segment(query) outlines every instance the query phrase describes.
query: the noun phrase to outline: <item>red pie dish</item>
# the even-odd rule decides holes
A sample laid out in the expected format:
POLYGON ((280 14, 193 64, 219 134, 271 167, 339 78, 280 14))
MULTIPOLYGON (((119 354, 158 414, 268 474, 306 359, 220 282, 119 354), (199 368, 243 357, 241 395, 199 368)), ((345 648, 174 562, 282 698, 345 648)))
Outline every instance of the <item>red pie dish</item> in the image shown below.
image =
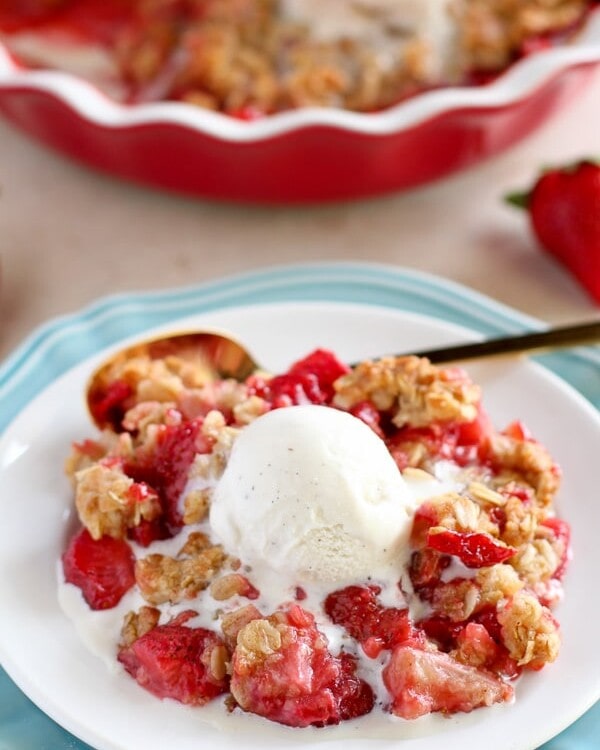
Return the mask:
MULTIPOLYGON (((164 24, 144 32, 128 27, 115 41, 115 27, 121 28, 131 2, 102 3, 103 24, 89 24, 89 17, 98 12, 98 2, 87 0, 69 4, 84 11, 60 15, 65 2, 43 3, 46 15, 16 15, 10 8, 39 8, 40 4, 11 0, 0 13, 0 27, 5 46, 0 48, 0 112, 22 129, 53 148, 102 171, 161 188, 210 198, 274 203, 315 202, 362 197, 402 189, 434 180, 499 152, 526 135, 567 104, 590 79, 600 56, 600 15, 591 2, 584 17, 567 27, 522 39, 493 60, 472 41, 468 67, 443 76, 430 71, 446 62, 442 56, 429 58, 406 42, 402 66, 382 72, 361 39, 337 44, 293 38, 292 48, 301 50, 283 61, 288 77, 274 77, 272 60, 252 56, 240 85, 240 62, 249 56, 247 47, 225 60, 226 76, 217 76, 228 28, 196 19, 189 34, 163 43, 164 24), (147 76, 148 60, 159 57, 160 64, 147 76), (89 56, 89 51, 108 48, 111 55, 89 56), (80 50, 88 49, 83 71, 80 50), (248 74, 248 66, 260 69, 260 75, 248 74), (160 58, 166 43, 171 57, 160 58), (343 77, 350 65, 355 76, 343 77), (109 67, 117 60, 118 75, 109 67), (108 58, 109 73, 101 79, 108 58)), ((289 43, 289 28, 266 26, 278 61, 289 43)), ((190 8, 221 6, 213 0, 179 5, 190 8)), ((275 7, 273 3, 246 0, 246 6, 275 7)))

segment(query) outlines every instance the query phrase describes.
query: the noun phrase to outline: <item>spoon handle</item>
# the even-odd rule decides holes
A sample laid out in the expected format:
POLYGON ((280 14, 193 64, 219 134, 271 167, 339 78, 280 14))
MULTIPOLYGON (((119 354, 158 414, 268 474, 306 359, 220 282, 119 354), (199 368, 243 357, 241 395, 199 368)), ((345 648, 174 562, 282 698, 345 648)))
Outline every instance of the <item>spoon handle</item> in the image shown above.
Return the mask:
POLYGON ((505 355, 547 350, 600 343, 600 320, 592 322, 548 329, 544 331, 503 337, 479 342, 434 349, 414 353, 420 357, 425 357, 435 364, 505 355))

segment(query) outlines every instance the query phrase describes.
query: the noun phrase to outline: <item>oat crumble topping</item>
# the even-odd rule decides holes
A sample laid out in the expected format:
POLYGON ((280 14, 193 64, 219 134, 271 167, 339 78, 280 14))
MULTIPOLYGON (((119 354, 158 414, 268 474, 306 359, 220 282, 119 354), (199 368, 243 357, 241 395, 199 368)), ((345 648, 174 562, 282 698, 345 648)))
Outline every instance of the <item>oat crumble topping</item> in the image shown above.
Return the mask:
MULTIPOLYGON (((587 0, 446 0, 442 2, 395 0, 356 0, 352 2, 297 0, 135 0, 128 3, 105 0, 121 19, 107 41, 105 28, 100 42, 108 47, 107 57, 122 98, 134 102, 172 99, 246 119, 298 107, 315 106, 370 112, 385 108, 425 89, 448 85, 472 85, 498 74, 519 58, 547 45, 563 43, 573 36, 592 4, 587 0)), ((195 362, 192 367, 170 355, 155 364, 138 358, 119 365, 120 373, 145 400, 175 400, 182 385, 199 389, 204 383, 195 362)), ((39 30, 41 21, 58 16, 77 0, 54 0, 50 3, 15 0, 13 14, 26 25, 33 12, 39 30)))

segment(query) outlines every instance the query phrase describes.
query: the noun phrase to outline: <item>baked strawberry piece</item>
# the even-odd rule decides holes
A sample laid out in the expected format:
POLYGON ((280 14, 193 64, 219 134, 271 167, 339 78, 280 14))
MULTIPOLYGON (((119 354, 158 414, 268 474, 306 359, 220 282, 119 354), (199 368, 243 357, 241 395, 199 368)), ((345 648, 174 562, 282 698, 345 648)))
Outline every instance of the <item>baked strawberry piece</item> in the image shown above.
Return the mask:
POLYGON ((93 539, 85 527, 74 535, 62 557, 63 570, 66 582, 79 586, 88 605, 95 610, 109 609, 117 605, 123 596, 135 583, 134 565, 135 561, 132 551, 126 541, 108 536, 103 536, 97 540, 93 539))
POLYGON ((198 453, 205 453, 211 449, 200 433, 202 419, 198 418, 176 425, 159 425, 155 442, 150 450, 145 448, 139 450, 131 461, 125 463, 125 472, 137 482, 142 482, 150 486, 158 493, 163 511, 161 518, 151 525, 145 525, 138 535, 145 547, 152 540, 168 537, 178 532, 183 523, 179 503, 183 491, 186 485, 191 464, 198 453))
POLYGON ((89 396, 89 405, 92 416, 95 422, 100 425, 109 426, 116 431, 120 430, 124 416, 127 410, 127 406, 134 394, 132 387, 126 382, 122 380, 116 380, 101 390, 90 389, 89 396))
POLYGON ((379 603, 377 596, 380 592, 380 588, 376 586, 364 587, 350 586, 330 594, 325 600, 324 609, 333 622, 344 627, 351 636, 360 642, 366 654, 374 659, 381 650, 391 648, 395 645, 408 639, 412 632, 409 620, 408 609, 391 608, 385 607, 379 603))
POLYGON ((384 682, 391 696, 391 712, 404 719, 414 719, 432 712, 441 712, 449 714, 457 712, 469 712, 474 709, 509 700, 514 692, 512 687, 490 673, 458 662, 446 653, 426 650, 407 645, 400 645, 392 653, 390 661, 383 671, 384 682))
POLYGON ((419 456, 419 465, 440 460, 451 460, 461 467, 476 462, 492 430, 490 418, 479 403, 476 418, 469 422, 434 422, 424 427, 415 427, 408 425, 392 432, 386 438, 386 443, 391 454, 401 470, 414 464, 415 456, 419 456))
POLYGON ((462 533, 438 527, 434 527, 428 531, 427 542, 428 547, 442 553, 457 557, 466 567, 473 568, 487 567, 501 563, 515 555, 516 550, 496 540, 487 533, 462 533))
POLYGON ((452 654, 454 658, 464 664, 484 669, 507 679, 514 679, 520 675, 522 670, 514 659, 510 657, 509 652, 499 639, 494 639, 484 624, 477 622, 470 622, 461 629, 456 638, 456 649, 452 654))
POLYGON ((119 651, 118 658, 128 672, 144 688, 160 698, 170 698, 185 704, 199 706, 227 691, 228 683, 225 668, 227 652, 222 641, 216 633, 203 628, 188 627, 185 623, 197 613, 188 610, 165 625, 159 625, 119 651))
POLYGON ((369 713, 375 701, 371 687, 355 675, 356 665, 354 658, 346 653, 336 658, 328 651, 326 638, 318 631, 313 616, 298 605, 292 605, 285 611, 280 611, 265 619, 254 619, 239 631, 232 659, 231 692, 241 709, 292 727, 321 726, 337 723, 369 713))
POLYGON ((253 376, 248 381, 250 391, 263 398, 274 408, 304 404, 325 404, 330 402, 334 394, 333 383, 340 377, 349 372, 349 368, 339 360, 332 352, 322 349, 317 349, 291 366, 287 372, 269 379, 253 376))

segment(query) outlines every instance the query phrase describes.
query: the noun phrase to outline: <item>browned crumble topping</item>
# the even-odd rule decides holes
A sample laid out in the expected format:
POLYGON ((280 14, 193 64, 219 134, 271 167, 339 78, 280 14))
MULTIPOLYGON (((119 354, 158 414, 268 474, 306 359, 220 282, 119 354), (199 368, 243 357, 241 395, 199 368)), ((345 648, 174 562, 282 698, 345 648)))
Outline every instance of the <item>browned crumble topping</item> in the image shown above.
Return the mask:
MULTIPOLYGON (((117 59, 123 75, 142 96, 160 81, 160 95, 178 98, 206 109, 236 113, 255 110, 263 114, 302 106, 323 106, 370 112, 391 105, 409 94, 432 85, 461 83, 471 71, 500 71, 510 64, 529 38, 572 26, 583 14, 588 4, 583 0, 448 0, 448 15, 456 26, 457 58, 445 66, 443 81, 432 66, 432 43, 414 31, 399 30, 393 54, 384 61, 370 42, 347 38, 321 40, 312 35, 309 26, 284 17, 278 0, 196 0, 203 12, 183 27, 149 0, 138 5, 146 27, 123 35, 117 47, 117 59)), ((376 18, 378 10, 368 9, 376 18)), ((387 29, 392 40, 394 28, 387 29)))
POLYGON ((193 598, 201 591, 206 588, 225 562, 226 556, 220 546, 208 546, 192 552, 192 556, 174 558, 159 554, 151 554, 137 561, 135 567, 136 581, 145 600, 155 605, 167 602, 174 603, 193 598))
POLYGON ((524 587, 524 583, 519 577, 516 571, 510 565, 504 564, 499 564, 494 566, 478 570, 475 577, 475 580, 479 587, 479 600, 478 604, 480 608, 488 605, 495 606, 503 600, 510 598, 524 587))
POLYGON ((499 487, 513 481, 522 486, 528 486, 533 489, 538 504, 543 508, 548 507, 553 501, 558 491, 560 484, 560 472, 546 449, 538 443, 530 440, 519 440, 503 434, 494 434, 491 439, 489 448, 491 460, 496 471, 496 476, 492 484, 499 487))
POLYGON ((540 668, 546 663, 552 662, 556 659, 560 646, 560 638, 557 624, 548 608, 542 606, 536 597, 524 591, 515 594, 504 606, 500 606, 498 610, 498 620, 501 626, 503 640, 511 655, 519 665, 526 665, 533 669, 540 668))
POLYGON ((144 353, 141 346, 138 356, 129 355, 115 359, 103 374, 102 380, 107 385, 118 380, 129 385, 134 394, 133 403, 148 402, 175 402, 185 388, 200 388, 211 380, 212 376, 202 359, 190 352, 185 356, 170 355, 163 358, 154 359, 144 353))
POLYGON ((534 537, 539 527, 538 525, 541 517, 541 513, 539 509, 531 503, 527 504, 522 501, 518 498, 513 496, 508 498, 504 508, 506 519, 504 528, 500 536, 503 541, 510 546, 519 547, 531 541, 534 537))
POLYGON ((210 587, 210 592, 213 598, 218 601, 224 601, 238 595, 244 595, 248 590, 248 581, 245 577, 238 573, 231 573, 214 580, 210 587))
POLYGON ((237 641, 239 632, 247 625, 254 620, 260 620, 263 616, 254 604, 249 604, 245 606, 223 615, 221 621, 221 627, 225 642, 231 649, 235 648, 237 641))
POLYGON ((467 620, 474 612, 479 604, 480 594, 478 585, 471 579, 463 579, 440 584, 434 588, 432 604, 436 612, 445 616, 454 622, 461 622, 467 620))
POLYGON ((287 626, 270 622, 271 618, 252 620, 238 631, 236 653, 241 662, 250 666, 261 663, 270 655, 281 649, 286 635, 287 626))
POLYGON ((123 423, 126 430, 143 434, 139 438, 142 442, 151 425, 172 424, 183 416, 188 419, 206 415, 212 409, 225 414, 234 414, 244 425, 267 410, 264 400, 256 396, 249 396, 245 385, 232 379, 217 381, 200 354, 192 348, 160 359, 155 359, 140 351, 139 355, 126 358, 117 358, 97 379, 97 388, 104 393, 111 383, 121 382, 129 386, 132 392, 127 401, 127 411, 123 423))
POLYGON ((132 490, 134 484, 133 480, 125 475, 119 467, 112 468, 99 463, 80 470, 75 475, 76 494, 75 503, 80 519, 95 540, 106 534, 115 538, 124 538, 128 529, 138 525, 142 519, 150 521, 159 516, 162 510, 157 494, 149 490, 146 499, 140 500, 132 490))
POLYGON ((393 413, 393 423, 398 427, 409 425, 413 427, 425 426, 435 422, 470 422, 476 418, 481 395, 480 388, 471 382, 461 369, 441 369, 432 365, 428 360, 411 356, 363 362, 351 372, 336 381, 334 404, 347 410, 365 400, 371 401, 378 410, 393 413))
MULTIPOLYGON (((498 525, 492 522, 487 514, 478 503, 466 496, 453 492, 426 499, 427 507, 436 513, 436 526, 453 531, 466 533, 471 532, 483 532, 498 535, 498 525)), ((417 539, 413 537, 412 542, 416 547, 420 543, 424 544, 424 539, 417 539)))
POLYGON ((153 438, 152 432, 155 425, 175 425, 181 423, 181 415, 177 410, 175 401, 143 401, 130 408, 125 414, 122 425, 125 430, 136 434, 136 444, 148 444, 153 438))
POLYGON ((479 648, 477 642, 467 640, 459 641, 458 647, 450 652, 452 657, 461 664, 477 668, 482 668, 485 670, 488 657, 485 649, 479 648))
POLYGON ((206 659, 206 665, 211 676, 216 680, 223 680, 230 671, 230 655, 224 644, 217 644, 209 652, 206 659))
POLYGON ((557 569, 560 563, 560 555, 555 545, 545 538, 537 538, 532 541, 521 546, 516 554, 509 562, 517 572, 522 580, 531 585, 549 580, 557 569))
POLYGON ((555 29, 567 28, 576 23, 586 8, 587 3, 582 0, 460 0, 454 3, 455 14, 459 15, 461 32, 461 41, 465 54, 471 68, 481 70, 499 70, 510 64, 517 49, 529 38, 544 34, 555 29))
POLYGON ((201 490, 194 490, 190 492, 184 497, 183 506, 184 506, 183 519, 184 524, 189 525, 201 523, 207 518, 210 505, 210 499, 213 492, 208 488, 201 490))
MULTIPOLYGON (((129 101, 179 100, 209 110, 220 111, 245 118, 306 106, 332 107, 365 112, 379 111, 421 91, 444 85, 469 85, 479 76, 499 73, 549 35, 556 34, 556 44, 572 39, 590 4, 590 0, 448 0, 439 11, 446 14, 452 43, 436 48, 436 39, 407 20, 390 18, 388 9, 367 6, 360 0, 349 3, 353 11, 380 28, 380 34, 354 37, 342 34, 322 39, 307 20, 290 18, 282 1, 274 0, 139 0, 131 5, 134 20, 118 32, 111 51, 115 70, 110 90, 129 101)), ((185 357, 183 363, 167 350, 160 352, 165 368, 156 368, 146 379, 148 346, 140 346, 130 360, 139 360, 130 372, 120 363, 113 369, 133 382, 141 373, 140 389, 143 399, 171 401, 182 381, 194 389, 204 374, 199 356, 192 367, 185 357), (147 382, 157 374, 156 383, 146 390, 147 382)), ((37 0, 37 5, 60 8, 68 0, 37 0)))
POLYGON ((193 557, 200 554, 212 546, 208 535, 202 532, 193 532, 189 534, 185 543, 178 552, 177 557, 193 557))
POLYGON ((153 607, 143 606, 136 612, 131 611, 125 615, 121 631, 121 646, 130 646, 138 639, 157 626, 160 618, 160 611, 153 607))

